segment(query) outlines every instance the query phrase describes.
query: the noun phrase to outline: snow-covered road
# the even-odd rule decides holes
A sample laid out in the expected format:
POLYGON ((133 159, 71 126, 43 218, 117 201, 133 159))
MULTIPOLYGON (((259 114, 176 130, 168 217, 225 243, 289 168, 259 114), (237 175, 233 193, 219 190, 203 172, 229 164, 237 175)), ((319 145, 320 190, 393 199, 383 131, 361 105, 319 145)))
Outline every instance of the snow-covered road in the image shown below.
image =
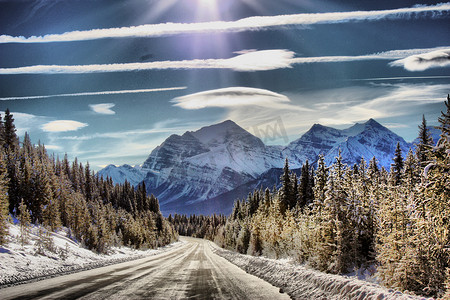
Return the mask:
POLYGON ((248 274, 244 271, 213 252, 208 241, 194 238, 180 237, 185 242, 182 246, 158 255, 123 263, 31 283, 7 288, 0 290, 2 299, 130 299, 272 299, 289 299, 288 295, 280 293, 279 289, 256 277, 248 274))

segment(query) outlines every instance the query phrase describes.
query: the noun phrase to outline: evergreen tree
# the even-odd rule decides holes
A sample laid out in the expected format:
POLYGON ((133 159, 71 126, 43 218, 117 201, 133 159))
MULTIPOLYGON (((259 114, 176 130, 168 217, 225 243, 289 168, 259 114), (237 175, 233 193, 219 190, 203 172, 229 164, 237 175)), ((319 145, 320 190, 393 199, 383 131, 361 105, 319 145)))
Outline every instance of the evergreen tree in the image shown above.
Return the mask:
POLYGON ((6 238, 9 233, 8 228, 8 222, 7 222, 9 210, 8 193, 7 195, 8 185, 8 179, 7 174, 6 163, 5 158, 3 153, 3 149, 0 149, 0 245, 4 244, 7 240, 6 238))
POLYGON ((85 169, 85 177, 84 186, 85 188, 84 193, 87 201, 93 200, 92 193, 93 195, 93 184, 90 169, 89 163, 87 163, 85 169))
POLYGON ((409 190, 411 191, 420 181, 420 171, 419 167, 420 161, 419 162, 417 156, 414 155, 412 150, 410 149, 404 163, 403 178, 404 183, 409 190))
POLYGON ((306 206, 312 203, 314 197, 313 192, 313 181, 311 172, 308 160, 307 159, 305 163, 302 167, 300 180, 299 193, 299 207, 302 209, 306 206))
POLYGON ((433 140, 431 136, 427 127, 427 123, 424 114, 423 116, 421 125, 418 126, 419 130, 419 134, 418 136, 419 142, 417 145, 416 151, 416 155, 420 165, 423 167, 426 165, 429 160, 428 152, 433 144, 433 140))
POLYGON ((280 177, 282 186, 280 192, 280 210, 283 215, 285 214, 286 210, 290 208, 290 204, 292 203, 293 194, 289 167, 288 159, 286 158, 282 176, 280 177))
POLYGON ((31 220, 29 212, 26 205, 22 199, 19 205, 18 210, 19 213, 18 218, 20 225, 20 240, 22 248, 26 243, 27 245, 29 237, 29 232, 31 225, 31 220))
POLYGON ((4 144, 4 140, 5 130, 3 120, 1 116, 1 113, 0 116, 0 146, 3 150, 4 144))
POLYGON ((315 175, 315 184, 313 188, 314 198, 314 210, 316 210, 318 214, 320 214, 326 195, 327 186, 328 178, 328 169, 325 164, 324 159, 324 155, 320 153, 317 164, 317 169, 315 175))
POLYGON ((7 155, 8 155, 17 151, 19 145, 19 141, 17 136, 16 133, 16 128, 15 128, 13 115, 10 113, 9 109, 6 109, 4 118, 3 133, 3 147, 5 148, 7 155))
POLYGON ((397 143, 395 154, 393 160, 392 169, 391 176, 392 174, 393 185, 399 185, 401 180, 403 167, 404 165, 402 154, 402 152, 399 141, 397 143))
POLYGON ((296 173, 293 173, 292 179, 293 183, 293 188, 292 193, 293 191, 292 199, 292 203, 289 205, 292 207, 298 206, 299 201, 300 203, 300 198, 298 180, 296 173))

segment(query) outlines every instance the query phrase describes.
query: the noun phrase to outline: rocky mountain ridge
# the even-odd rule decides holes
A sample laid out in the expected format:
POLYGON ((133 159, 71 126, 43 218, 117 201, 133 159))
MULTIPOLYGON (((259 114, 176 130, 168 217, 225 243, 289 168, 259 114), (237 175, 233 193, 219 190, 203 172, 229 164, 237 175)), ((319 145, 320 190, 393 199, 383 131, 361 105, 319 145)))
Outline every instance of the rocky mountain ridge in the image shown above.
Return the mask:
POLYGON ((405 155, 412 145, 373 119, 363 123, 358 123, 346 129, 341 130, 316 124, 298 139, 285 146, 267 146, 257 137, 251 134, 230 120, 202 128, 196 131, 188 131, 181 135, 172 135, 152 151, 141 167, 132 167, 128 165, 117 167, 111 165, 99 171, 99 175, 111 177, 114 182, 119 183, 126 180, 135 185, 144 180, 149 193, 153 193, 159 199, 162 211, 166 214, 175 212, 192 213, 230 213, 234 198, 244 196, 250 191, 259 186, 270 187, 277 183, 273 174, 278 173, 287 157, 292 169, 299 169, 308 160, 312 165, 316 162, 319 154, 324 154, 326 163, 331 165, 340 148, 345 163, 352 165, 359 162, 363 156, 367 161, 375 156, 382 167, 389 168, 397 143, 399 143, 405 155))

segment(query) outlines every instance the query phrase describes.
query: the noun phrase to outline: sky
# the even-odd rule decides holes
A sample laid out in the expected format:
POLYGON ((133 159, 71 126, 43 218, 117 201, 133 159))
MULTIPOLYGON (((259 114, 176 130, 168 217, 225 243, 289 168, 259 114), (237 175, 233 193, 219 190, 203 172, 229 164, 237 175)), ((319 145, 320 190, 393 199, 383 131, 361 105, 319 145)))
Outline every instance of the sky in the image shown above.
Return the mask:
POLYGON ((14 116, 18 135, 30 134, 32 142, 44 144, 50 153, 75 157, 96 171, 109 164, 141 165, 152 150, 172 134, 179 134, 230 119, 268 144, 285 145, 298 138, 316 123, 337 128, 344 128, 373 118, 408 141, 415 140, 423 114, 431 126, 436 124, 450 88, 450 2, 391 0, 226 0, 127 0, 68 0, 8 1, 0 0, 0 114, 8 107, 14 116))

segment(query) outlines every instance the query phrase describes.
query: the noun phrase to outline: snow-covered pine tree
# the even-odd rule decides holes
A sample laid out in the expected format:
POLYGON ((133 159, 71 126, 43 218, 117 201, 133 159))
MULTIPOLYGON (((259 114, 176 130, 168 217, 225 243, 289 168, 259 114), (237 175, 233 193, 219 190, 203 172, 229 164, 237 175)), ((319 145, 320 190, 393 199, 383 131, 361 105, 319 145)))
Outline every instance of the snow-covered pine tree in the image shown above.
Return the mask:
POLYGON ((401 180, 402 175, 402 171, 404 166, 401 147, 399 142, 397 142, 397 144, 393 161, 391 174, 394 186, 395 185, 399 185, 401 180))
POLYGON ((18 219, 20 226, 20 242, 22 247, 29 242, 29 238, 30 232, 29 232, 31 225, 31 220, 29 212, 26 205, 22 199, 19 205, 18 210, 18 219))
POLYGON ((442 112, 438 120, 439 124, 438 128, 441 130, 441 135, 437 145, 428 152, 430 159, 430 163, 424 168, 424 181, 421 187, 421 191, 423 194, 426 210, 427 218, 432 225, 428 233, 430 248, 428 252, 428 260, 431 267, 428 278, 427 287, 431 292, 432 295, 442 296, 445 286, 449 284, 450 280, 448 270, 450 266, 450 254, 449 250, 450 240, 450 173, 450 96, 447 96, 447 101, 445 102, 446 112, 442 112))
POLYGON ((320 153, 318 160, 317 167, 314 178, 315 184, 313 188, 314 200, 314 204, 313 208, 316 214, 320 214, 323 207, 323 205, 326 195, 328 176, 328 169, 325 164, 324 160, 324 156, 320 153))
POLYGON ((0 245, 4 244, 7 240, 7 235, 9 234, 8 227, 8 220, 9 206, 7 190, 8 190, 8 181, 5 156, 4 157, 3 148, 0 148, 0 245))
POLYGON ((417 146, 416 151, 416 155, 418 160, 421 167, 425 167, 428 161, 429 161, 429 157, 428 153, 430 149, 433 144, 433 140, 430 133, 428 127, 427 129, 427 124, 424 114, 422 117, 422 121, 421 125, 418 126, 419 130, 418 136, 419 142, 416 146, 417 146))
POLYGON ((313 188, 313 181, 311 177, 312 177, 310 166, 308 160, 306 160, 305 164, 302 166, 301 173, 299 189, 299 206, 303 211, 303 208, 313 202, 314 195, 313 188))
POLYGON ((282 186, 279 192, 280 194, 280 210, 283 216, 285 214, 286 210, 290 208, 290 204, 292 203, 292 198, 293 198, 291 178, 290 173, 288 160, 286 157, 285 162, 285 164, 283 169, 283 173, 281 177, 281 182, 282 186))

